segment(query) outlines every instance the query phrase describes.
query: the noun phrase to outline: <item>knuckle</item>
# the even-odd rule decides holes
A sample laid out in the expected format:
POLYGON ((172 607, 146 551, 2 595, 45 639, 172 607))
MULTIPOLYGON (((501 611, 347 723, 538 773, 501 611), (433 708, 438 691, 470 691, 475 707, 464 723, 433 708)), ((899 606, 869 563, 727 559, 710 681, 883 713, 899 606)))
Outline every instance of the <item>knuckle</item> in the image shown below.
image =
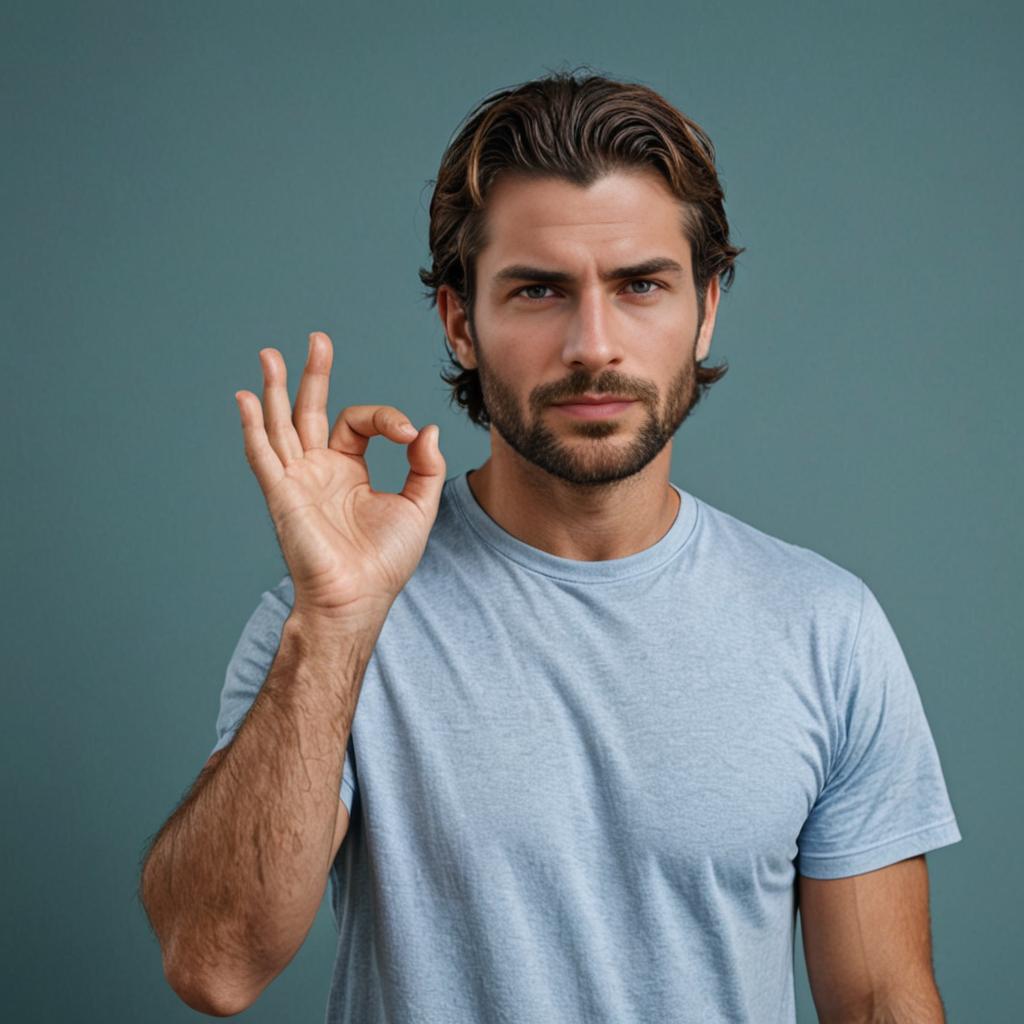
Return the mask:
POLYGON ((364 435, 371 431, 383 433, 408 419, 398 408, 390 405, 379 405, 364 404, 346 406, 339 415, 339 420, 357 432, 364 435))
POLYGON ((383 432, 387 429, 389 422, 394 420, 394 411, 392 406, 376 406, 373 415, 373 421, 374 425, 379 431, 383 432))

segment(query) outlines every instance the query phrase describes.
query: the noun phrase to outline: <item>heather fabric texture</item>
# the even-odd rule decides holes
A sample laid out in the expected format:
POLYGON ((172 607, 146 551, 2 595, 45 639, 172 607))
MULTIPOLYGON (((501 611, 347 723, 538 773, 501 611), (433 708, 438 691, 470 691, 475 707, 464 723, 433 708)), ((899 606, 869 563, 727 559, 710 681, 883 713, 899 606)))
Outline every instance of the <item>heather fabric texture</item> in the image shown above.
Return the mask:
MULTIPOLYGON (((339 935, 327 1022, 463 1024, 482 1022, 672 1022, 794 1024, 793 963, 796 874, 828 879, 862 873, 961 839, 915 679, 880 603, 860 578, 808 549, 772 537, 675 486, 682 503, 672 527, 655 545, 625 558, 590 563, 555 557, 507 534, 476 502, 464 473, 448 479, 424 557, 389 612, 362 684, 339 794, 351 811, 351 825, 331 871, 331 900, 339 935)), ((270 668, 295 593, 287 576, 262 596, 230 661, 221 698, 216 750, 229 743, 270 668)))

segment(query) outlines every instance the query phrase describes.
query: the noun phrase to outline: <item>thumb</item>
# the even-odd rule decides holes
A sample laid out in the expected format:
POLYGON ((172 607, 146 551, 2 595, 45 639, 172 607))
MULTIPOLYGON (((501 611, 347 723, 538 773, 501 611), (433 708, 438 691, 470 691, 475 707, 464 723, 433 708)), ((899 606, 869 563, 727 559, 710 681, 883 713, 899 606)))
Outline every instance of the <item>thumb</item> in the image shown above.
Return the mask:
POLYGON ((410 468, 401 494, 414 502, 424 513, 432 516, 436 514, 444 484, 447 466, 439 448, 439 425, 432 424, 420 430, 415 440, 406 447, 410 468))

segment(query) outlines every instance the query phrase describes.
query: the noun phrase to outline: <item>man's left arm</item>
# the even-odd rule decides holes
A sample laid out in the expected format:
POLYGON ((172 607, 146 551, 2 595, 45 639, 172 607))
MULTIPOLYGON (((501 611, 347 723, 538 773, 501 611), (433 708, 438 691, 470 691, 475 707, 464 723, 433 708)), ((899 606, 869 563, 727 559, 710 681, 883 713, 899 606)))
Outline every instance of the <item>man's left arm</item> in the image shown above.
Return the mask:
POLYGON ((827 879, 797 875, 797 895, 808 976, 815 1006, 822 1024, 945 1024, 945 1015, 933 973, 928 878, 925 856, 921 854, 863 874, 827 879))

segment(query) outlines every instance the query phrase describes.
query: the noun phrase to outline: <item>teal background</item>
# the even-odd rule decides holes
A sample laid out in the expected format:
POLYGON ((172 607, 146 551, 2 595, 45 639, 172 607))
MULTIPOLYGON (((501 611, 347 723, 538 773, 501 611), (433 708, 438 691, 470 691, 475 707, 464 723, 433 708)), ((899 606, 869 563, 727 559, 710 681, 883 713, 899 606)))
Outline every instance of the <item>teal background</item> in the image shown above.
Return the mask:
MULTIPOLYGON (((929 856, 936 974, 951 1022, 1016 1020, 1022 1000, 1019 858, 1022 699, 1015 632, 1021 618, 1020 317, 1022 7, 1008 3, 717 4, 681 2, 522 4, 6 3, 0 16, 4 120, 2 286, 4 418, 2 833, 4 1018, 15 1022, 172 1022, 196 1017, 164 983, 157 944, 135 895, 142 848, 178 803, 214 744, 219 690, 230 653, 259 595, 285 571, 261 492, 245 461, 234 391, 261 387, 257 349, 278 346, 297 380, 310 330, 327 330, 336 345, 329 415, 352 403, 394 403, 420 426, 438 422, 450 475, 484 461, 489 439, 447 404, 443 334, 415 273, 426 260, 430 182, 457 123, 489 91, 577 63, 650 85, 705 127, 716 144, 734 243, 747 247, 721 306, 711 354, 731 367, 676 437, 673 480, 766 532, 813 549, 865 578, 888 612, 916 677, 965 840, 929 856)), ((305 946, 243 1019, 263 1022, 322 1021, 333 961, 333 927, 326 901, 305 946)), ((369 450, 376 486, 400 489, 405 453, 379 440, 369 450)), ((796 962, 800 1022, 815 1020, 798 938, 796 962)))

